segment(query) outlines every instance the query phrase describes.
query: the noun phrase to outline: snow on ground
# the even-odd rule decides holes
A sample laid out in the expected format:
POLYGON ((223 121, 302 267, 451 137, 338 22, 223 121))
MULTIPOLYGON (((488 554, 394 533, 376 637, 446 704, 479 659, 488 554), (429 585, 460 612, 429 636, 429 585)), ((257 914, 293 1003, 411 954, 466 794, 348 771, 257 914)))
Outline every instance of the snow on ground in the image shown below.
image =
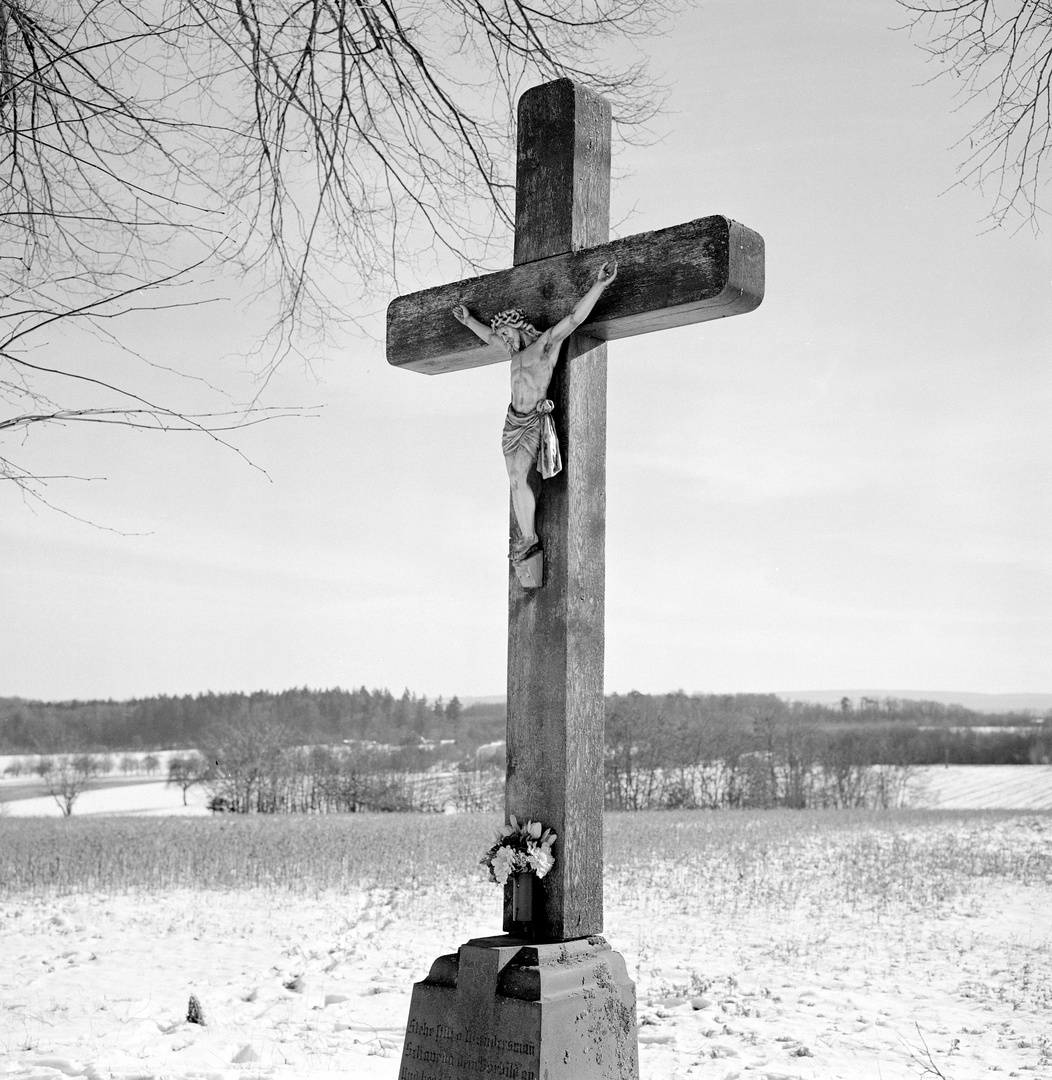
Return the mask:
MULTIPOLYGON (((908 805, 944 810, 1052 810, 1052 765, 942 765, 918 767, 909 787, 908 805)), ((111 777, 101 780, 78 798, 72 813, 79 817, 89 814, 207 814, 207 795, 202 787, 191 787, 187 793, 187 805, 183 806, 183 794, 178 787, 168 785, 162 780, 127 779, 111 777)), ((58 805, 50 795, 40 795, 40 779, 24 777, 0 781, 0 812, 18 816, 60 816, 58 805)))
MULTIPOLYGON (((0 910, 0 1080, 239 1080, 396 1080, 412 982, 424 976, 432 960, 473 936, 499 931, 500 902, 492 887, 477 878, 424 887, 302 897, 258 891, 74 897, 5 901, 0 910), (206 1026, 185 1022, 191 993, 201 1002, 206 1026)), ((624 956, 637 985, 642 1080, 838 1080, 904 1080, 925 1074, 963 1080, 999 1075, 1052 1079, 1052 879, 1024 885, 996 878, 976 878, 949 899, 852 905, 825 903, 820 888, 787 903, 774 899, 745 904, 707 899, 706 885, 657 865, 607 882, 607 938, 624 956)), ((1052 843, 1052 820, 1021 815, 990 826, 991 845, 1052 843)))
MULTIPOLYGON (((162 780, 126 779, 109 778, 100 786, 85 790, 76 800, 73 811, 74 816, 121 814, 138 815, 198 815, 211 813, 207 808, 208 793, 198 785, 187 790, 185 807, 181 789, 162 780)), ((38 816, 61 817, 61 809, 52 796, 38 794, 40 784, 37 779, 20 778, 3 782, 0 795, 8 801, 0 802, 0 812, 13 816, 38 816)))
MULTIPOLYGON (((918 767, 910 784, 909 805, 943 809, 985 809, 1052 810, 1052 765, 952 765, 918 767)), ((79 797, 74 807, 74 816, 102 814, 207 814, 207 794, 200 786, 188 790, 186 807, 179 787, 165 785, 165 780, 107 777, 79 797)), ((37 777, 0 780, 0 811, 15 816, 60 816, 61 811, 52 797, 39 794, 40 782, 37 777)))
POLYGON ((877 923, 803 912, 776 922, 762 914, 701 929, 688 917, 652 912, 657 925, 637 937, 633 956, 639 964, 641 1069, 643 1078, 708 1077, 730 1080, 741 1077, 898 1080, 923 1074, 955 1080, 978 1080, 994 1073, 1052 1079, 1052 888, 1022 889, 986 889, 981 902, 972 901, 937 915, 921 912, 902 913, 877 923), (700 975, 704 992, 683 1002, 685 984, 700 975))
POLYGON ((977 765, 973 766, 931 766, 920 768, 912 784, 914 793, 913 804, 937 809, 997 809, 1052 810, 1052 765, 977 765))

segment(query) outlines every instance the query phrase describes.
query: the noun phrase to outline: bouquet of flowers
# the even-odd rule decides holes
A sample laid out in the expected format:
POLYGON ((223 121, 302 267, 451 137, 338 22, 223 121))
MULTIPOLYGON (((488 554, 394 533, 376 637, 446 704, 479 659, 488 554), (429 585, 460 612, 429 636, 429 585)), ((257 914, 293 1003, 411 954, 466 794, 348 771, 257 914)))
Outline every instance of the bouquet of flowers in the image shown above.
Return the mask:
POLYGON ((539 880, 544 877, 555 863, 550 849, 558 836, 550 829, 544 829, 539 822, 527 821, 520 825, 515 816, 511 815, 509 824, 502 826, 497 835, 496 841, 480 860, 480 865, 488 867, 492 882, 503 885, 511 875, 522 872, 533 872, 539 880))

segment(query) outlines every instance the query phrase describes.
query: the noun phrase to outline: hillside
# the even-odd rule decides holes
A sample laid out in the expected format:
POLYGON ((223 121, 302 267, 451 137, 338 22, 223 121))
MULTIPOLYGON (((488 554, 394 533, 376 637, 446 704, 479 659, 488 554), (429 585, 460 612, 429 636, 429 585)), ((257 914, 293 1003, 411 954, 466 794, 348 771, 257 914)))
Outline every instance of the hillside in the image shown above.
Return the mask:
POLYGON ((778 691, 777 696, 789 702, 813 703, 827 705, 838 705, 845 697, 856 703, 863 698, 881 701, 888 699, 917 702, 937 702, 944 705, 961 706, 971 711, 990 714, 1030 712, 1041 715, 1052 712, 1052 693, 1035 692, 994 694, 954 691, 931 691, 864 689, 778 691))

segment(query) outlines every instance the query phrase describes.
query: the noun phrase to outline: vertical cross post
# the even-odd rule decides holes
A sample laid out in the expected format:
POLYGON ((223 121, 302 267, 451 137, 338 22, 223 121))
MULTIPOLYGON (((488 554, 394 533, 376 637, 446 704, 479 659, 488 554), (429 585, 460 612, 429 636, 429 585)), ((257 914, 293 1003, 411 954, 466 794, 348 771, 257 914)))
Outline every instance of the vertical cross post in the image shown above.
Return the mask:
MULTIPOLYGON (((538 532, 544 552, 544 588, 524 589, 510 572, 507 704, 507 811, 520 819, 538 820, 558 832, 555 867, 537 886, 534 931, 537 941, 555 942, 596 935, 602 930, 602 868, 605 552, 606 345, 578 334, 568 341, 549 389, 564 459, 564 471, 544 482, 538 503, 538 532)), ((605 243, 609 237, 610 155, 610 107, 603 99, 566 79, 528 90, 519 102, 514 263, 518 265, 605 243)), ((512 930, 509 884, 505 897, 504 929, 512 930)))
POLYGON ((427 978, 414 986, 399 1080, 472 1080, 482 1074, 556 1080, 631 1080, 638 1077, 634 987, 622 960, 598 935, 602 929, 602 825, 603 795, 606 357, 604 341, 751 311, 763 297, 763 238, 725 217, 711 217, 608 244, 610 113, 607 102, 565 79, 526 91, 519 104, 514 267, 508 270, 399 297, 388 308, 388 359, 394 365, 432 374, 510 359, 487 332, 465 325, 462 308, 488 319, 515 299, 544 327, 554 326, 584 296, 604 262, 618 262, 617 279, 595 304, 580 333, 570 337, 548 388, 562 449, 564 470, 540 484, 536 527, 544 552, 544 583, 509 575, 507 812, 552 827, 558 834, 554 866, 540 882, 533 875, 533 919, 527 924, 513 921, 510 886, 505 893, 504 926, 509 936, 472 939, 453 954, 436 959, 427 978))

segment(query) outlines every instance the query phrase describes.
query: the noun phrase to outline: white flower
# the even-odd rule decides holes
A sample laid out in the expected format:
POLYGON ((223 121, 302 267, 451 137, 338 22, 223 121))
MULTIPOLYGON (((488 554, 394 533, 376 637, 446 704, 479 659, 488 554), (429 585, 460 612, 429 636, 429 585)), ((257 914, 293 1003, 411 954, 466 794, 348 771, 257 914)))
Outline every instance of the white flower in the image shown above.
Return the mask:
POLYGON ((555 861, 551 848, 556 839, 556 834, 538 822, 527 820, 520 824, 514 815, 509 815, 509 823, 502 826, 498 831, 494 845, 485 853, 480 862, 487 867, 494 882, 504 885, 510 875, 522 872, 531 872, 542 879, 551 869, 555 861))
POLYGON ((500 847, 493 856, 490 866, 492 875, 495 882, 501 885, 505 884, 509 875, 515 871, 516 855, 518 854, 508 847, 500 847))
POLYGON ((547 874, 554 864, 554 859, 547 847, 531 845, 527 857, 527 862, 536 875, 538 879, 542 878, 547 874))

